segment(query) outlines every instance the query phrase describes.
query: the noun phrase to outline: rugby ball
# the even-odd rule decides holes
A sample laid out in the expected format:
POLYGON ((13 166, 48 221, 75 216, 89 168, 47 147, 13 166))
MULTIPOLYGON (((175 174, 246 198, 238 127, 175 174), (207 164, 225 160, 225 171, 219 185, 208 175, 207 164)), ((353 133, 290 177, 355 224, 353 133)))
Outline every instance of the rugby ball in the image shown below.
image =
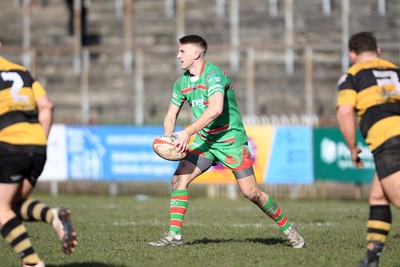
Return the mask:
POLYGON ((164 159, 172 161, 178 161, 186 157, 187 155, 187 151, 183 152, 179 152, 177 148, 176 149, 175 137, 173 136, 161 136, 156 138, 155 138, 152 145, 154 150, 157 155, 164 159))

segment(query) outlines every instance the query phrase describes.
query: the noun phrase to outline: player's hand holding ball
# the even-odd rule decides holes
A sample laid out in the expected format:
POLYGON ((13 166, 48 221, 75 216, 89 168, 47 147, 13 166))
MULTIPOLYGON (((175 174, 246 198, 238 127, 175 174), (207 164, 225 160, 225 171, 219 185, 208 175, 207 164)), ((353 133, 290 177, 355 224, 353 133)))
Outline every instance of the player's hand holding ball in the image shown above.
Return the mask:
POLYGON ((178 140, 176 136, 177 135, 163 135, 154 139, 153 144, 153 148, 156 154, 162 158, 168 160, 173 161, 177 161, 182 159, 186 157, 187 155, 187 149, 182 150, 180 144, 176 141, 178 140))

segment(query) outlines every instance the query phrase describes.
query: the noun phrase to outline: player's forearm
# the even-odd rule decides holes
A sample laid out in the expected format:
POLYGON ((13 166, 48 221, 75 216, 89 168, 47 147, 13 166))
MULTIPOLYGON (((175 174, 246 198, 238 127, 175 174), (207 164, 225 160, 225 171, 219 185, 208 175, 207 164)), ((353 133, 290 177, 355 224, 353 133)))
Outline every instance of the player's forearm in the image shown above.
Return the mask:
POLYGON ((164 119, 164 134, 168 135, 173 133, 175 130, 176 124, 176 120, 177 120, 176 116, 171 116, 167 114, 164 119))
POLYGON ((46 137, 48 137, 51 127, 53 123, 53 112, 52 108, 45 108, 47 109, 42 109, 39 113, 39 121, 42 126, 45 133, 46 137))
POLYGON ((208 125, 212 122, 220 115, 222 111, 220 108, 211 106, 210 107, 206 109, 204 113, 193 123, 184 130, 184 131, 190 135, 192 135, 196 133, 208 125))
POLYGON ((356 119, 354 114, 355 113, 348 110, 342 111, 344 110, 339 110, 337 114, 337 119, 339 126, 341 132, 349 149, 354 149, 356 146, 356 119))

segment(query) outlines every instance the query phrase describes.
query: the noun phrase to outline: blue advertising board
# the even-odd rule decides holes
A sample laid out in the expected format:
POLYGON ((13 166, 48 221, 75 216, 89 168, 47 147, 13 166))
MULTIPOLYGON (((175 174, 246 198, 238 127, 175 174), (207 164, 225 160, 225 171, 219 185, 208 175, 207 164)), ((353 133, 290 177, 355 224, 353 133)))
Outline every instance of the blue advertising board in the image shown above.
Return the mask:
POLYGON ((308 126, 280 126, 276 128, 273 140, 270 155, 266 176, 264 180, 267 184, 309 184, 313 183, 313 162, 312 139, 312 128, 308 126))
POLYGON ((66 134, 67 146, 68 178, 73 179, 106 180, 106 181, 115 180, 121 181, 126 180, 134 181, 147 180, 170 180, 176 168, 178 163, 165 160, 157 156, 152 149, 152 145, 153 139, 163 133, 163 128, 159 126, 140 127, 126 126, 68 126, 66 134))

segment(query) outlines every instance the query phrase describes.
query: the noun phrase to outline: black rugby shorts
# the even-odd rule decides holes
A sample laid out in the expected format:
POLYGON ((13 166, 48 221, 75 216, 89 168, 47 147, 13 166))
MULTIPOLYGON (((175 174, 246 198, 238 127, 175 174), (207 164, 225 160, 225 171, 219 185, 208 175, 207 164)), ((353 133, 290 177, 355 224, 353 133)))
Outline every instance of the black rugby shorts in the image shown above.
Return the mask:
POLYGON ((19 183, 25 178, 34 186, 42 172, 46 161, 46 154, 25 153, 15 154, 0 154, 0 183, 19 183))
POLYGON ((376 155, 374 155, 374 158, 376 170, 379 178, 381 180, 390 175, 400 170, 400 147, 399 145, 387 148, 384 149, 376 155))

